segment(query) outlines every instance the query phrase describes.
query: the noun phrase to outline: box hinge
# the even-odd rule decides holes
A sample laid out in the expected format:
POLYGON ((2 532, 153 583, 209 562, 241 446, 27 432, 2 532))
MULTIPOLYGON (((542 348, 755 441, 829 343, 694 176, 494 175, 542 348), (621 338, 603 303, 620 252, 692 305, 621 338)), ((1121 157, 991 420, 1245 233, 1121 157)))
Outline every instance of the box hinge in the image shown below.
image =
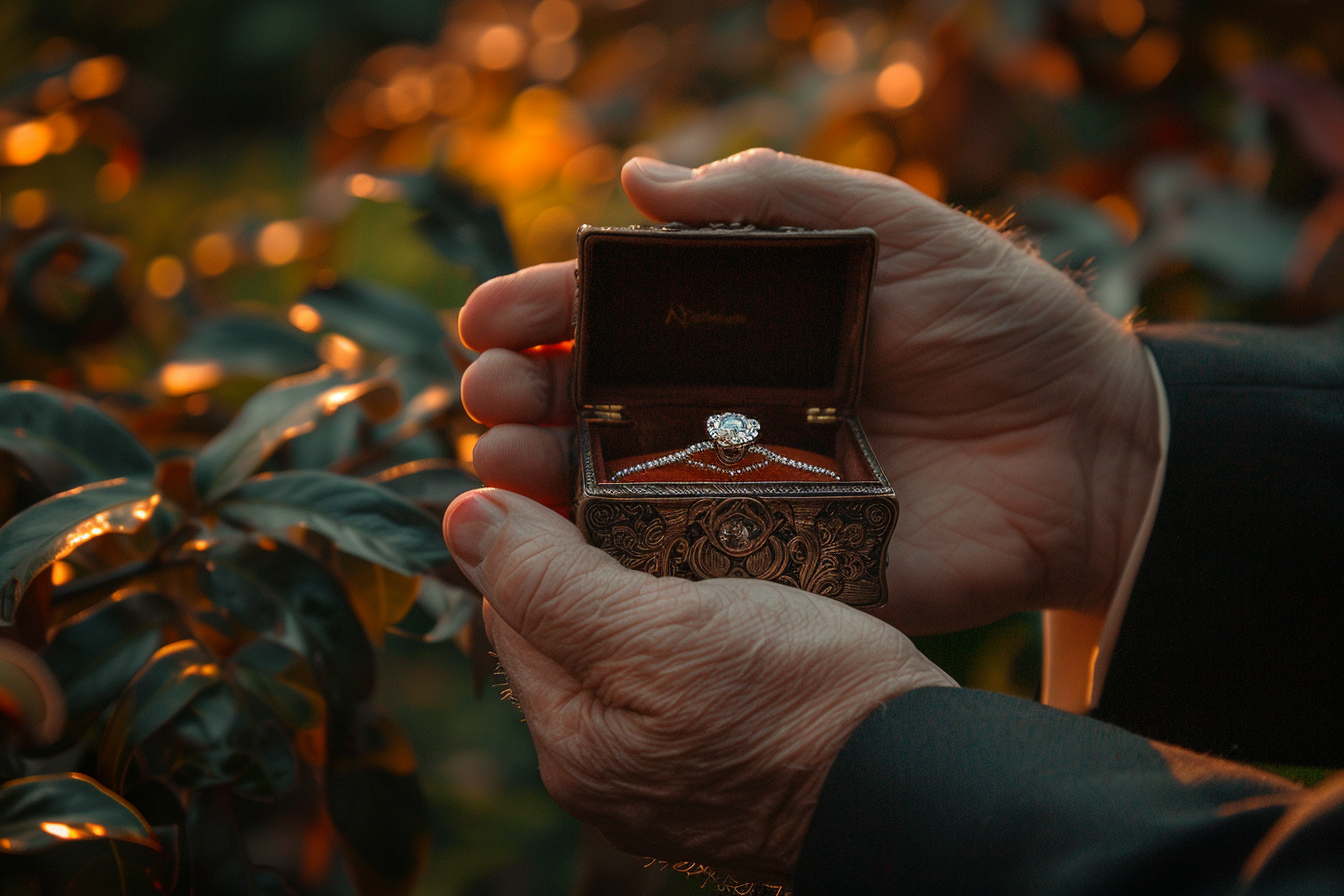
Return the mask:
POLYGON ((623 422, 627 419, 625 415, 624 406, 619 404, 601 404, 597 405, 583 405, 582 412, 585 419, 607 422, 623 422))
POLYGON ((833 407, 825 408, 815 408, 807 408, 807 422, 816 424, 827 423, 835 423, 838 419, 838 414, 837 409, 833 407))

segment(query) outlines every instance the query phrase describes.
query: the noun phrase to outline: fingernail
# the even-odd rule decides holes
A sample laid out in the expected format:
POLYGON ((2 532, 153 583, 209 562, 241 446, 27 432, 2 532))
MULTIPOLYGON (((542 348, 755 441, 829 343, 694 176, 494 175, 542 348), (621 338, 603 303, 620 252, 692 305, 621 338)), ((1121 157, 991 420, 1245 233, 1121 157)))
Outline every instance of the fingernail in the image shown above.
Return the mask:
POLYGON ((650 180, 660 183, 673 183, 693 179, 693 173, 692 169, 645 157, 639 157, 634 160, 634 164, 639 168, 640 172, 650 180))
POLYGON ((462 496, 450 506, 444 522, 445 539, 459 566, 473 568, 479 565, 490 550, 507 516, 505 510, 484 491, 474 491, 462 496))

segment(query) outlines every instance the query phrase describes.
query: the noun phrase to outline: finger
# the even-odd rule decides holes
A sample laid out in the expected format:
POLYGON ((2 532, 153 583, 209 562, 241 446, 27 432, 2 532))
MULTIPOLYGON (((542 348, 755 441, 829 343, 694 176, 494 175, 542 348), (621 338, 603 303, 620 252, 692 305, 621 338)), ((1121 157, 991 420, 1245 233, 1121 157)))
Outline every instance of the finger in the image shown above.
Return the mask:
POLYGON ((768 150, 754 149, 693 170, 645 158, 633 158, 622 170, 622 185, 634 204, 650 218, 694 224, 721 222, 746 222, 764 226, 792 225, 817 228, 876 227, 881 223, 903 218, 901 230, 916 238, 927 238, 927 227, 970 226, 974 220, 928 197, 898 179, 871 172, 859 171, 768 150))
POLYGON ((570 459, 573 430, 568 427, 544 427, 504 424, 493 428, 482 435, 473 450, 473 463, 477 476, 488 486, 516 492, 548 506, 566 506, 571 498, 572 465, 570 459))
POLYGON ((553 661, 538 651, 500 618, 488 601, 483 604, 483 615, 487 636, 505 674, 512 697, 519 705, 528 723, 545 731, 552 728, 566 705, 583 690, 576 680, 553 661))
POLYGON ((574 418, 574 405, 569 393, 571 354, 567 348, 547 346, 520 352, 497 348, 487 350, 469 366, 462 376, 461 391, 464 408, 473 419, 488 425, 504 423, 553 424, 571 423, 574 418))
POLYGON ((649 605, 657 600, 658 583, 666 581, 627 569, 602 551, 585 543, 575 526, 533 501, 501 489, 481 489, 459 496, 449 507, 444 520, 444 536, 459 565, 504 622, 539 651, 573 674, 581 675, 597 664, 624 650, 649 650, 661 617, 649 605))
POLYGON ((572 308, 575 292, 575 264, 570 261, 536 265, 513 274, 489 280, 475 289, 461 310, 458 319, 459 334, 464 344, 478 352, 493 348, 521 349, 562 342, 572 337, 572 308))

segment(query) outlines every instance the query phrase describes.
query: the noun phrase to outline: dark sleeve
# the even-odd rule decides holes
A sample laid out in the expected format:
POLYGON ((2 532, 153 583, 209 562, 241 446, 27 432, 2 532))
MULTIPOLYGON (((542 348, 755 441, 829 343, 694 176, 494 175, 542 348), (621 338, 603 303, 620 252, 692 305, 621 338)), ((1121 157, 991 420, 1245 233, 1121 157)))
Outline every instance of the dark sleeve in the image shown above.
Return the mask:
POLYGON ((1344 893, 1344 779, 1310 792, 1251 768, 1155 744, 1107 724, 1003 695, 949 688, 924 688, 888 702, 858 727, 832 766, 800 854, 793 885, 794 896, 873 894, 974 894, 1056 896, 1179 894, 1266 896, 1344 893))
POLYGON ((1155 326, 1139 332, 1161 369, 1170 407, 1171 430, 1166 477, 1152 534, 1128 606, 1095 715, 1152 738, 1241 760, 1344 767, 1344 509, 1344 321, 1309 329, 1229 325, 1155 326))

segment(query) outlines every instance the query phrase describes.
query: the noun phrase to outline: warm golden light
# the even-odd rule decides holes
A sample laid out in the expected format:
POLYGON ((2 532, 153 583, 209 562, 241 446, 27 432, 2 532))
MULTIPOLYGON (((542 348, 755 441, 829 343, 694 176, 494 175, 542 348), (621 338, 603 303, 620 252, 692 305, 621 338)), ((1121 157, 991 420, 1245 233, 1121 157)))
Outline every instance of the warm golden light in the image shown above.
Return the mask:
POLYGON ((1097 14, 1104 27, 1118 38, 1130 38, 1142 28, 1146 18, 1146 10, 1141 0, 1100 0, 1097 7, 1097 14))
POLYGON ((878 98, 883 104, 895 109, 907 108, 919 100, 924 90, 924 79, 918 68, 908 62, 896 62, 884 68, 878 77, 875 85, 878 98))
POLYGON ((1181 52, 1181 44, 1176 34, 1165 29, 1153 28, 1145 32, 1124 55, 1121 62, 1122 73, 1129 84, 1138 89, 1148 89, 1156 86, 1164 80, 1178 62, 1181 52))
POLYGON ((1074 56, 1067 48, 1053 42, 1044 42, 1037 47, 1028 64, 1028 77, 1033 86, 1046 97, 1062 100, 1074 98, 1082 88, 1082 76, 1074 56))
POLYGON ((512 25, 500 24, 486 29, 481 35, 476 44, 476 62, 483 68, 494 70, 507 70, 515 67, 522 61, 526 51, 526 41, 521 31, 512 25))
POLYGON ((388 114, 392 119, 401 124, 413 123, 425 117, 432 109, 434 102, 434 84, 427 71, 417 68, 411 68, 398 73, 387 86, 384 100, 388 114))
POLYGON ((29 188, 14 194, 9 203, 9 216, 14 225, 21 229, 30 229, 38 226, 45 221, 49 210, 48 201, 44 191, 37 188, 29 188))
POLYGON ((321 328, 323 321, 321 314, 310 306, 304 303, 296 303, 289 309, 288 316, 290 323, 300 330, 310 333, 316 332, 321 328))
POLYGON ((563 41, 575 35, 581 22, 581 13, 578 6, 570 0, 543 0, 534 9, 531 16, 531 26, 534 33, 541 39, 547 41, 563 41))
POLYGON ((355 371, 362 365, 363 353, 360 347, 354 342, 341 334, 330 333, 322 337, 318 347, 318 354, 324 361, 341 370, 348 371, 355 371))
POLYGON ((463 465, 469 465, 473 463, 474 449, 479 438, 479 435, 475 433, 464 433, 457 436, 455 443, 457 458, 463 465))
POLYGON ((45 122, 50 130, 51 138, 48 152, 52 154, 62 154, 73 148, 80 134, 80 125, 74 117, 64 112, 56 112, 49 116, 45 122))
POLYGON ((43 158, 51 147, 53 135, 51 129, 44 121, 30 121, 8 128, 3 135, 4 160, 9 164, 18 166, 31 164, 43 158))
POLYGON ((95 177, 95 191, 102 201, 109 204, 115 203, 125 197, 131 189, 133 179, 131 171, 124 163, 114 160, 101 167, 95 177))
POLYGON ((554 82, 563 80, 573 73, 578 64, 578 53, 577 48, 572 41, 541 41, 534 46, 528 58, 528 72, 538 80, 554 82))
POLYGON ((69 77, 69 86, 71 94, 81 100, 93 100, 112 94, 120 88, 124 80, 126 72, 125 62, 115 56, 103 56, 81 61, 71 71, 69 77))
POLYGON ((273 222, 262 229, 258 235, 256 242, 256 252, 259 259, 268 266, 281 266, 294 261, 298 256, 302 247, 302 232, 294 221, 282 220, 273 222))
POLYGON ((1115 225, 1124 243, 1131 243, 1138 235, 1141 228, 1140 216, 1134 204, 1125 196, 1112 193, 1095 200, 1094 207, 1115 225))
POLYGON ((222 365, 214 361, 202 362, 170 362, 162 368, 159 378, 161 387, 168 396, 180 396, 207 390, 219 384, 223 379, 224 371, 222 365))
POLYGON ((808 35, 813 22, 813 9, 805 0, 772 0, 766 11, 766 23, 770 31, 776 38, 789 41, 802 39, 808 35))
POLYGON ((856 66, 858 58, 858 45, 852 33, 840 23, 833 21, 819 22, 811 41, 810 49, 814 63, 825 73, 836 76, 848 73, 856 66))
POLYGON ((51 566, 51 578, 53 586, 60 586, 69 582, 75 578, 75 571, 73 566, 64 560, 58 560, 51 566))
POLYGON ((146 268, 146 284, 151 294, 160 299, 169 299, 181 292, 186 280, 186 270, 180 259, 170 255, 163 255, 152 260, 146 268))
POLYGON ((42 830, 51 835, 63 839, 73 839, 79 835, 72 828, 64 824, 53 822, 41 822, 40 826, 42 830))
POLYGON ((61 106, 70 100, 70 96, 65 78, 60 75, 54 75, 43 80, 34 93, 33 101, 35 106, 41 111, 48 112, 61 106))
POLYGON ((453 115, 465 108, 470 101, 474 92, 474 85, 470 72, 463 66, 453 63, 442 63, 432 68, 430 74, 434 88, 433 110, 440 115, 453 115))
POLYGON ((199 238, 192 249, 192 265, 201 276, 211 277, 220 275, 231 267, 235 259, 235 251, 231 238, 226 233, 212 233, 199 238))
POLYGON ((402 197, 402 191, 400 185, 394 180, 379 178, 366 173, 357 173, 347 178, 346 189, 351 196, 385 202, 393 201, 402 197))
POLYGON ((893 173, 901 180, 922 193, 940 201, 946 199, 946 186, 942 175, 932 163, 924 160, 908 160, 900 164, 893 173))

